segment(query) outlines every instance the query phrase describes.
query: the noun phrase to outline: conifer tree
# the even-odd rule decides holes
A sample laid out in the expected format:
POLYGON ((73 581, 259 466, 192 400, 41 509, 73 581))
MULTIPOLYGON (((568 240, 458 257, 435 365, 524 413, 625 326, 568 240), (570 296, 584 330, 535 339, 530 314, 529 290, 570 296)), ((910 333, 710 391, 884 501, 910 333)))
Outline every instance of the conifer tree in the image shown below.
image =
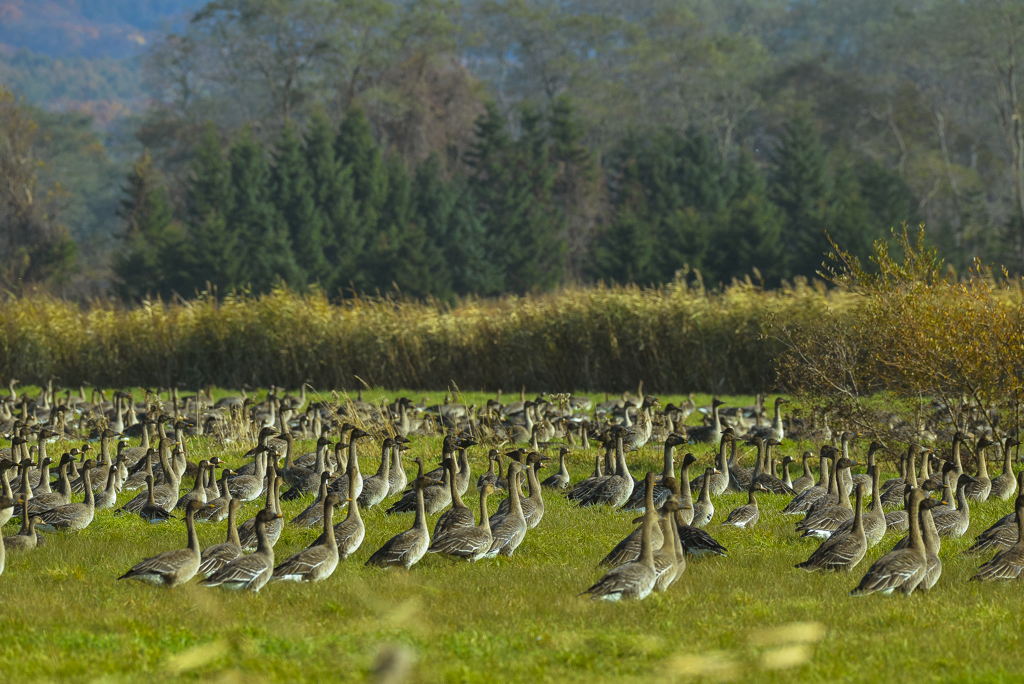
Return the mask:
POLYGON ((255 291, 264 293, 280 282, 292 286, 301 286, 302 278, 293 256, 287 226, 277 211, 270 198, 270 169, 263 149, 254 138, 247 125, 229 153, 234 202, 228 217, 228 227, 238 235, 245 261, 239 276, 242 282, 251 284, 255 291))
POLYGON ((181 284, 176 268, 182 242, 180 233, 173 226, 173 209, 159 173, 156 169, 147 150, 134 163, 128 176, 118 214, 125 221, 122 236, 124 247, 115 253, 112 266, 117 278, 117 289, 123 298, 138 299, 148 295, 168 295, 174 287, 181 284))
POLYGON ((590 251, 598 215, 600 190, 598 166, 594 157, 584 143, 584 132, 575 115, 574 107, 567 96, 560 96, 554 100, 550 117, 551 138, 550 159, 556 170, 552 191, 553 201, 563 217, 566 248, 565 274, 571 279, 578 280, 583 276, 587 257, 590 251))
POLYGON ((786 222, 782 237, 789 259, 790 270, 795 275, 813 276, 820 267, 829 247, 826 236, 829 190, 826 159, 813 119, 808 111, 802 110, 784 127, 774 158, 774 171, 770 194, 773 200, 785 214, 786 222))
POLYGON ((297 267, 304 284, 316 282, 325 283, 331 274, 324 252, 324 218, 315 201, 312 181, 300 138, 290 120, 284 125, 277 147, 271 181, 272 198, 276 208, 287 228, 297 267))
POLYGON ((230 165, 222 152, 217 130, 212 121, 207 121, 198 146, 193 153, 186 203, 186 217, 189 227, 183 265, 193 286, 202 288, 208 282, 223 293, 239 285, 239 272, 244 258, 239 249, 238 235, 228 226, 227 218, 233 205, 233 191, 230 165))
POLYGON ((381 214, 388 197, 388 175, 378 145, 374 139, 368 122, 362 109, 356 106, 348 111, 336 137, 335 150, 338 161, 350 172, 353 185, 353 195, 358 223, 351 231, 346 231, 339 240, 339 249, 351 257, 355 269, 350 278, 358 289, 369 285, 375 280, 370 272, 373 268, 363 264, 364 256, 360 247, 364 248, 375 239, 380 228, 381 214))

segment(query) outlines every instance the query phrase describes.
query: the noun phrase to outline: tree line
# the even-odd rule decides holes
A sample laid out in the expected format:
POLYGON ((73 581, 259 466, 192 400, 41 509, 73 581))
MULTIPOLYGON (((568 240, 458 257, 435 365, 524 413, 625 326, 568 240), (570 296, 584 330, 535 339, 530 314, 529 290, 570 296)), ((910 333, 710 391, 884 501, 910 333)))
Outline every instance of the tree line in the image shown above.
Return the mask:
POLYGON ((113 263, 121 296, 135 299, 148 295, 192 294, 209 288, 264 292, 281 283, 300 291, 315 285, 330 293, 390 291, 445 300, 458 296, 547 291, 567 280, 569 247, 578 215, 600 198, 609 208, 578 257, 584 277, 608 282, 654 284, 672 281, 686 268, 713 284, 753 274, 770 288, 797 275, 814 276, 832 238, 855 252, 867 253, 888 226, 913 217, 913 194, 898 176, 868 158, 856 160, 824 150, 810 114, 798 112, 786 126, 770 166, 763 171, 748 152, 725 160, 706 134, 668 129, 647 135, 628 134, 601 160, 586 147, 571 101, 561 97, 546 116, 529 106, 518 113, 513 137, 508 120, 492 102, 475 122, 474 138, 460 161, 463 172, 450 174, 436 153, 411 170, 401 155, 382 151, 361 108, 352 107, 337 128, 320 109, 302 126, 289 121, 271 143, 261 144, 248 126, 229 139, 209 121, 192 157, 184 200, 176 206, 149 152, 138 158, 127 179, 121 213, 126 229, 113 263))

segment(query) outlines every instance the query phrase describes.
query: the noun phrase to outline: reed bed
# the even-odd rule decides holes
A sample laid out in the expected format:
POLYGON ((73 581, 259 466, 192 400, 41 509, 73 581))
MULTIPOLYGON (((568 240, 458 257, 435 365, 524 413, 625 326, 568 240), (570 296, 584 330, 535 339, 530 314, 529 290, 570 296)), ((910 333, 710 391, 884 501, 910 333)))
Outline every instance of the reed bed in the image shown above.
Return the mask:
POLYGON ((81 305, 44 295, 0 300, 0 377, 39 383, 54 377, 67 386, 87 382, 107 386, 281 385, 294 387, 307 380, 319 388, 353 389, 363 385, 444 389, 454 384, 463 389, 602 390, 633 389, 641 378, 649 391, 756 392, 774 387, 779 343, 765 333, 778 321, 810 325, 826 311, 849 310, 853 296, 802 283, 767 292, 747 280, 713 293, 680 281, 660 287, 578 287, 548 295, 463 301, 453 306, 388 297, 357 297, 332 303, 321 291, 301 294, 282 289, 261 296, 237 295, 165 302, 153 299, 129 308, 114 301, 94 301, 81 305))

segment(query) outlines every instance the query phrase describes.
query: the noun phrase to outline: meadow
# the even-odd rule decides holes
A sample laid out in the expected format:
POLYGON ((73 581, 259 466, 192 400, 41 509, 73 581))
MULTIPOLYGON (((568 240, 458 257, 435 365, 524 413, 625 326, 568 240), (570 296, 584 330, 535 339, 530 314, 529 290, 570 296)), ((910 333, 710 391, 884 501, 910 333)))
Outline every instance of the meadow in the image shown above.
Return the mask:
MULTIPOLYGON (((942 541, 943 577, 929 594, 851 599, 848 594, 868 567, 898 539, 890 533, 851 574, 806 574, 793 568, 816 548, 817 542, 799 539, 792 527, 799 516, 782 516, 785 497, 760 496, 761 520, 752 531, 725 528, 717 524, 746 496, 729 494, 715 499, 716 514, 708 529, 728 550, 728 557, 691 558, 685 574, 667 591, 640 602, 604 603, 577 596, 604 573, 596 564, 630 529, 634 514, 599 508, 578 510, 558 494, 545 492, 546 515, 511 558, 467 564, 430 554, 409 571, 369 569, 362 564, 386 539, 411 525, 412 514, 386 516, 382 505, 363 513, 368 533, 361 549, 322 584, 271 583, 257 595, 202 588, 195 581, 172 591, 115 579, 141 558, 186 544, 183 522, 150 526, 137 518, 101 512, 89 528, 75 535, 48 534, 45 547, 24 555, 10 554, 0 585, 5 607, 0 616, 0 671, 6 681, 131 682, 280 682, 361 681, 374 678, 377 660, 409 663, 409 682, 528 681, 824 681, 875 682, 892 676, 929 681, 1012 681, 1024 670, 1024 651, 1018 648, 1024 613, 1019 585, 968 583, 980 560, 961 555, 976 534, 1011 509, 1011 502, 993 501, 973 505, 971 528, 964 538, 942 541)), ((216 453, 235 464, 248 445, 217 446, 205 438, 188 439, 193 460, 216 453)), ((320 532, 286 527, 275 549, 278 559, 304 547, 320 532)), ((440 438, 416 438, 404 463, 411 474, 413 456, 436 464, 440 438)), ((634 477, 661 466, 661 448, 652 444, 629 459, 634 477)), ((594 454, 576 451, 568 464, 574 481, 591 473, 594 454)), ((223 541, 226 523, 199 525, 203 545, 223 541)), ((368 446, 359 459, 364 472, 376 470, 380 453, 368 446)), ((470 450, 474 478, 487 467, 485 447, 470 450)), ((302 510, 311 499, 283 503, 286 520, 302 510)), ((713 458, 709 445, 690 446, 702 466, 713 458)), ((813 445, 788 442, 781 451, 795 456, 813 445)), ((263 504, 250 501, 239 520, 250 518, 263 504)), ((480 405, 491 395, 469 395, 459 399, 480 405)), ((465 499, 472 509, 478 499, 472 486, 465 499)), ((864 454, 867 439, 859 441, 853 453, 864 454)), ((736 396, 729 403, 747 404, 752 397, 736 396)), ((312 442, 301 442, 300 453, 312 449, 312 442)), ((379 680, 397 672, 386 667, 379 680)), ((662 395, 663 404, 680 399, 662 395)))

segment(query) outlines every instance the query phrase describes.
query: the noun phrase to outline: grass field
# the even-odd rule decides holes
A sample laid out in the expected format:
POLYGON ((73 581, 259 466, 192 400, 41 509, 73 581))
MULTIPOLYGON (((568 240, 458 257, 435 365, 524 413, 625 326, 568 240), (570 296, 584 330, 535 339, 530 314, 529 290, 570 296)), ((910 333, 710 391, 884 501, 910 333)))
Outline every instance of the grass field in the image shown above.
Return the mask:
MULTIPOLYGON (((978 585, 967 581, 980 561, 960 554, 980 530, 1011 509, 1011 502, 993 501, 973 506, 971 529, 964 539, 943 541, 944 576, 930 594, 855 599, 846 595, 870 564, 897 540, 890 533, 850 575, 805 574, 791 567, 809 556, 817 542, 799 540, 792 526, 797 518, 781 515, 782 497, 761 496, 762 517, 754 531, 730 530, 717 525, 744 497, 730 494, 715 500, 716 515, 708 529, 729 549, 728 557, 692 559, 685 574, 670 590, 639 603, 610 604, 576 596, 603 574, 596 564, 631 528, 633 514, 600 509, 575 510, 558 495, 547 495, 545 516, 511 558, 466 564, 429 554, 409 572, 365 568, 362 563, 383 541, 411 524, 412 514, 385 516, 381 506, 363 513, 368 532, 361 549, 327 581, 316 585, 270 584, 257 595, 200 588, 195 581, 173 592, 115 579, 141 558, 185 544, 183 523, 155 526, 102 511, 89 529, 74 535, 47 534, 47 546, 20 557, 10 553, 0 584, 0 681, 153 682, 276 682, 359 681, 373 677, 379 653, 403 654, 412 661, 409 681, 689 681, 879 681, 888 678, 933 681, 1015 681, 1024 669, 1024 651, 1018 647, 1024 620, 1019 584, 978 585)), ((307 545, 319 532, 286 527, 276 548, 279 559, 307 545)), ((652 446, 630 461, 634 477, 660 467, 661 449, 652 446)), ((440 439, 419 439, 411 452, 436 463, 440 439)), ((569 465, 574 481, 590 473, 593 455, 576 454, 569 465)), ((203 545, 223 541, 225 523, 199 525, 203 545)), ((380 454, 368 448, 360 457, 363 473, 376 471, 380 454)), ((485 466, 485 449, 471 450, 474 478, 485 466)), ((309 500, 284 503, 286 520, 306 506, 309 500)), ((189 442, 195 459, 211 450, 206 440, 189 442)), ((711 461, 711 448, 695 446, 700 465, 711 461)), ((262 502, 251 502, 242 509, 242 521, 255 514, 262 502)), ((790 444, 782 452, 797 454, 806 446, 790 444)), ((477 496, 471 487, 465 501, 472 509, 477 496)), ((235 461, 244 448, 236 444, 228 458, 235 461)))

